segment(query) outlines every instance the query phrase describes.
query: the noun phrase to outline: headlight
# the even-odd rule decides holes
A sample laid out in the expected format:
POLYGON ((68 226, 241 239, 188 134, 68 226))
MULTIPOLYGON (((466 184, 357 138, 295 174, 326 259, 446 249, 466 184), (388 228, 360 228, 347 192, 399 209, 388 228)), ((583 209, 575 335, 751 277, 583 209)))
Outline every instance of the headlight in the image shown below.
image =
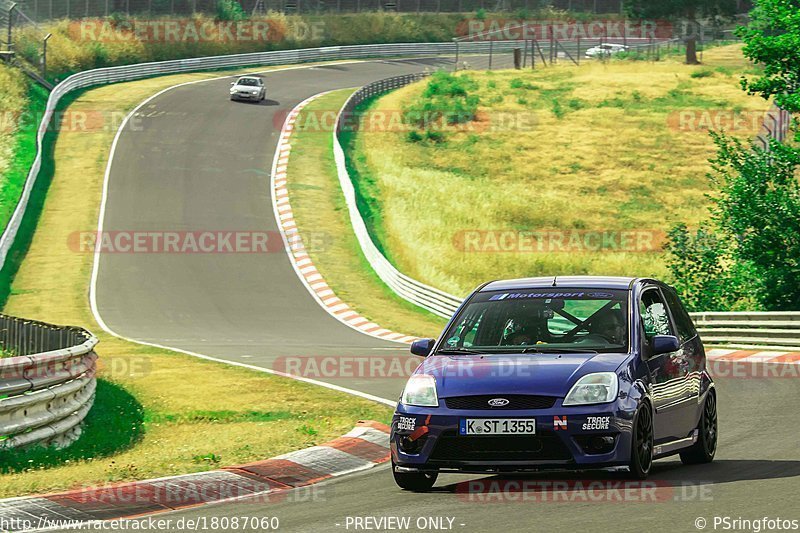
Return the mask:
POLYGON ((586 375, 579 379, 568 393, 563 403, 564 406, 594 404, 611 402, 617 397, 619 385, 617 375, 612 372, 601 372, 586 375))
POLYGON ((235 87, 231 87, 230 89, 230 93, 232 94, 238 91, 237 90, 235 87))
POLYGON ((427 407, 438 407, 438 399, 436 389, 435 380, 433 376, 422 374, 417 375, 412 375, 408 381, 401 397, 401 403, 407 405, 427 407))

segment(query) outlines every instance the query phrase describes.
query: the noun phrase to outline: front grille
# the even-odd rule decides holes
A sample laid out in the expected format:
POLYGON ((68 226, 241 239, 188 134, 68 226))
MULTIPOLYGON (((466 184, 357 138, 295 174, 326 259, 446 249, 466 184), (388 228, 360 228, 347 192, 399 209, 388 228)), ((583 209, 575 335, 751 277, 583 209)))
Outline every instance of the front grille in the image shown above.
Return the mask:
POLYGON ((448 432, 440 436, 431 455, 430 460, 449 461, 481 461, 485 462, 504 461, 571 460, 572 456, 559 437, 550 432, 545 432, 535 435, 522 435, 512 436, 502 435, 480 436, 464 436, 458 435, 453 432, 448 432))
POLYGON ((499 409, 512 410, 545 409, 552 408, 557 398, 548 396, 528 395, 512 394, 510 395, 487 395, 465 396, 445 398, 445 403, 448 409, 463 410, 495 410, 499 409), (489 405, 488 401, 500 398, 505 399, 510 402, 504 406, 494 407, 489 405))

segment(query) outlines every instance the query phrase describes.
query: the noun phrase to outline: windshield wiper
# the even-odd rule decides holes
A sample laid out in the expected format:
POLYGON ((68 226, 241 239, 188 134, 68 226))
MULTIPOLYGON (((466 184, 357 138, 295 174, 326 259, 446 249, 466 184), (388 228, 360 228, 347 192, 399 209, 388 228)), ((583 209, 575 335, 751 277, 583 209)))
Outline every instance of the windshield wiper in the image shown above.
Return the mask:
POLYGON ((446 349, 441 349, 436 352, 436 355, 483 355, 483 352, 481 352, 465 348, 444 348, 446 349))
POLYGON ((533 346, 525 348, 519 353, 583 353, 598 354, 597 350, 585 349, 576 349, 556 348, 552 348, 533 346))

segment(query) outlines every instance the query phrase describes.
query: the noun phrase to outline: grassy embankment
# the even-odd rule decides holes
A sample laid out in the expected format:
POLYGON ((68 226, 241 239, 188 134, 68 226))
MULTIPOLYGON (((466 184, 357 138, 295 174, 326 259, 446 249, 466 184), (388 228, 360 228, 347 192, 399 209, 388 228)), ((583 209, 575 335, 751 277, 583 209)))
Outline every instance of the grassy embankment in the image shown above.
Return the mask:
MULTIPOLYGON (((6 296, 3 312, 63 324, 80 324, 100 336, 101 371, 95 408, 91 411, 81 440, 64 451, 41 450, 0 456, 0 498, 114 481, 138 479, 205 470, 264 458, 325 441, 345 433, 360 417, 388 421, 392 409, 315 386, 123 341, 103 333, 93 319, 87 301, 92 255, 72 252, 66 243, 70 231, 96 226, 105 165, 114 132, 110 128, 84 132, 63 132, 56 138, 49 135, 45 152, 52 155, 56 164, 46 164, 33 198, 31 213, 40 216, 29 249, 6 296)), ((188 74, 103 87, 83 93, 69 107, 69 111, 129 110, 149 95, 175 83, 213 76, 209 74, 188 74)), ((28 221, 23 232, 30 239, 33 225, 28 221)))
MULTIPOLYGON (((474 21, 479 15, 472 13, 410 13, 374 12, 354 14, 313 14, 291 15, 271 11, 265 16, 249 17, 245 12, 232 17, 244 20, 226 21, 222 24, 241 24, 243 38, 203 38, 196 35, 215 35, 220 21, 209 15, 197 14, 190 16, 128 16, 116 14, 106 19, 91 19, 84 22, 59 20, 41 24, 41 28, 19 29, 16 40, 16 51, 33 65, 39 65, 42 37, 49 32, 53 35, 48 44, 48 74, 51 79, 61 79, 72 73, 92 68, 164 60, 274 50, 365 44, 413 42, 449 42, 454 35, 464 35, 470 28, 469 21, 474 21), (179 30, 167 37, 163 27, 158 31, 145 29, 166 21, 179 23, 179 30), (253 39, 252 23, 265 24, 268 29, 265 40, 262 33, 253 39), (139 28, 141 38, 136 38, 129 28, 139 28)), ((561 20, 592 16, 544 8, 515 15, 519 18, 545 20, 561 20)), ((507 13, 484 13, 480 15, 487 26, 495 19, 505 23, 511 16, 507 13)))
MULTIPOLYGON (((753 72, 736 45, 706 50, 703 66, 687 66, 672 58, 661 62, 612 61, 525 71, 469 72, 478 88, 470 93, 479 96, 477 120, 460 131, 447 131, 443 141, 410 142, 402 128, 358 134, 350 151, 361 201, 374 233, 392 262, 404 273, 455 294, 464 294, 485 279, 562 274, 650 275, 667 278, 662 250, 648 251, 647 238, 655 242, 676 222, 697 223, 707 215, 708 170, 715 149, 702 120, 719 118, 727 126, 734 113, 750 126, 768 106, 761 98, 747 96, 738 86, 739 75, 753 72), (623 230, 644 230, 641 248, 591 250, 590 245, 559 251, 548 235, 567 239, 623 230), (463 230, 509 231, 517 236, 526 231, 549 231, 543 252, 530 251, 530 243, 521 243, 522 252, 496 252, 496 244, 485 234, 470 242, 468 252, 463 230), (487 130, 501 113, 534 118, 532 130, 511 127, 496 131, 487 130), (689 119, 680 122, 681 113, 688 113, 689 119)), ((369 110, 393 117, 409 103, 418 100, 427 83, 423 81, 380 98, 369 110)), ((733 134, 754 135, 753 128, 740 126, 733 134)))
POLYGON ((332 151, 332 133, 328 127, 320 127, 320 117, 337 112, 353 90, 341 90, 322 97, 309 104, 298 117, 292 139, 292 151, 288 170, 291 204, 300 232, 312 232, 318 228, 325 228, 326 233, 338 236, 319 249, 310 246, 309 253, 317 268, 337 295, 364 316, 391 330, 419 336, 438 336, 445 323, 441 318, 423 311, 398 297, 380 281, 367 262, 352 231, 347 208, 339 184, 332 151))
POLYGON ((31 164, 35 156, 38 122, 37 118, 43 113, 47 98, 47 91, 35 84, 29 84, 24 76, 19 70, 0 64, 0 228, 5 228, 16 206, 31 164))

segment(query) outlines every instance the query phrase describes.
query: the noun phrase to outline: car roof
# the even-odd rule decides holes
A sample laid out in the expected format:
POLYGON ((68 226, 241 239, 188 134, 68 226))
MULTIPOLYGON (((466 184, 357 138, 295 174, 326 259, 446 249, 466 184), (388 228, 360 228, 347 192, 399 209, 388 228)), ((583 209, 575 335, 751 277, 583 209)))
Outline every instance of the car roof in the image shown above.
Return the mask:
POLYGON ((554 287, 561 288, 612 289, 629 290, 639 278, 616 276, 549 276, 547 277, 535 277, 492 281, 480 288, 480 292, 500 290, 513 290, 539 288, 550 288, 554 287))
POLYGON ((238 78, 237 81, 240 81, 246 79, 257 80, 261 79, 255 76, 242 76, 238 78))

